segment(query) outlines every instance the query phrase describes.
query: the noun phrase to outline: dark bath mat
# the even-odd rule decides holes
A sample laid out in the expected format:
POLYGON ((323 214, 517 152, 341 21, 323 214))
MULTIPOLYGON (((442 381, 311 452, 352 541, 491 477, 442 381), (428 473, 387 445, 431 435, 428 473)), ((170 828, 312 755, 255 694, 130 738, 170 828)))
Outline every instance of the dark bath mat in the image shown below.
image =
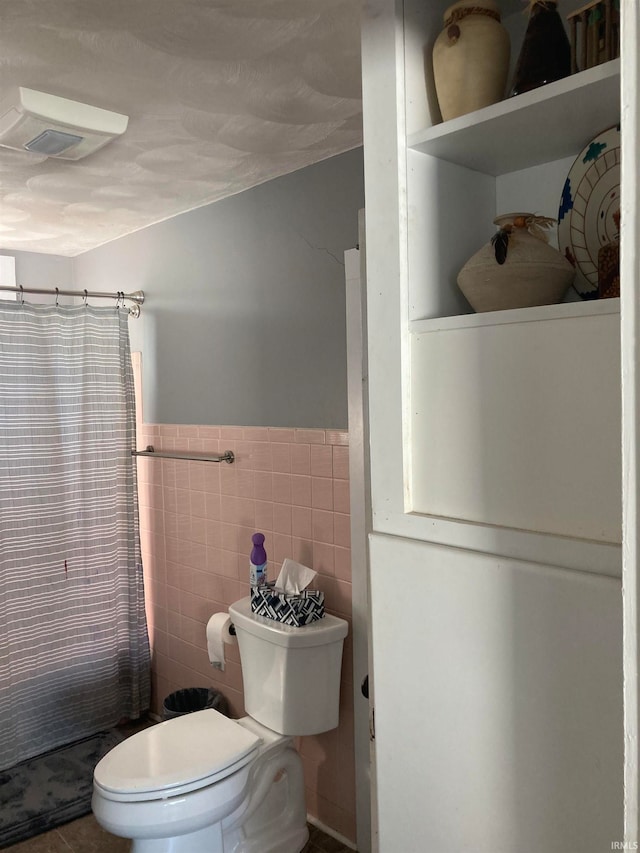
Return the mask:
POLYGON ((31 759, 0 773, 0 848, 4 848, 54 828, 89 813, 91 809, 93 770, 100 759, 124 738, 116 731, 106 731, 31 759))

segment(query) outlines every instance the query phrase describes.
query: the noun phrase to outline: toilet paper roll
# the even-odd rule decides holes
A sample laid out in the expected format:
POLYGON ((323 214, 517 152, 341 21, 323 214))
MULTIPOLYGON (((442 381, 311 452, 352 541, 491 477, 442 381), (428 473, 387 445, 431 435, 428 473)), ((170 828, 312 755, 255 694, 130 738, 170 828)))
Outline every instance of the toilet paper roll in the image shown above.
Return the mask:
POLYGON ((236 638, 231 632, 232 623, 228 613, 221 612, 212 615, 207 624, 206 629, 207 645, 209 658, 213 666, 224 671, 225 665, 224 644, 231 644, 237 642, 236 638))

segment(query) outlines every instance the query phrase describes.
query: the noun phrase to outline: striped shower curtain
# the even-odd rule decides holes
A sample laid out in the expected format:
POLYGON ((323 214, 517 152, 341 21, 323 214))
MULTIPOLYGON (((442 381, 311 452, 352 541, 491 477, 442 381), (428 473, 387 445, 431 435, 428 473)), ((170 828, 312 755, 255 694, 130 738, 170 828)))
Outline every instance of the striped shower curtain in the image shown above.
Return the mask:
POLYGON ((1 301, 0 306, 0 769, 115 725, 122 718, 137 718, 149 705, 149 654, 138 530, 136 480, 131 451, 135 446, 135 408, 126 311, 112 308, 37 306, 1 301))

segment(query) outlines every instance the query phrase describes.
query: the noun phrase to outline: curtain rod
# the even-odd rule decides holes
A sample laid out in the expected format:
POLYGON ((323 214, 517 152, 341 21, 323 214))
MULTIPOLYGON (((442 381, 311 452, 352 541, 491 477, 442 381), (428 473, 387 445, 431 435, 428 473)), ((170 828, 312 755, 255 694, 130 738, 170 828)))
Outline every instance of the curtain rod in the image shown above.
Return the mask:
POLYGON ((70 296, 82 298, 85 302, 89 298, 110 298, 115 299, 124 306, 125 301, 133 302, 133 306, 128 309, 130 315, 136 318, 140 315, 140 306, 144 303, 145 297, 144 292, 140 290, 129 294, 122 292, 111 293, 82 290, 71 290, 56 288, 44 289, 19 286, 0 285, 0 291, 8 291, 21 294, 21 298, 26 293, 48 295, 56 295, 56 301, 58 296, 70 296))

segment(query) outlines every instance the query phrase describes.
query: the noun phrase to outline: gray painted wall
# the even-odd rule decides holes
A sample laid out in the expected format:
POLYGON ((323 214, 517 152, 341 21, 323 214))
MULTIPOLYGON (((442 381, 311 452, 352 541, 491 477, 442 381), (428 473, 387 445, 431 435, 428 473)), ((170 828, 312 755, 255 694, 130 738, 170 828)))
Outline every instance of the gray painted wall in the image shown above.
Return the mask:
POLYGON ((243 193, 167 220, 74 258, 75 287, 108 291, 144 289, 146 300, 140 320, 130 322, 132 348, 143 350, 144 417, 146 422, 346 428, 347 419, 344 251, 357 245, 358 210, 364 206, 362 150, 357 149, 250 189, 243 193))
MULTIPOLYGON (((74 258, 0 250, 16 257, 16 281, 24 286, 65 287, 111 292, 144 289, 147 299, 140 319, 129 321, 132 349, 143 352, 144 417, 147 422, 345 428, 347 423, 344 251, 357 245, 357 211, 364 206, 362 149, 357 149, 250 189, 243 193, 165 221, 74 258)), ((32 301, 47 301, 48 297, 27 297, 32 301)))
MULTIPOLYGON (((24 287, 45 288, 74 288, 74 258, 39 253, 3 251, 0 247, 0 254, 13 255, 15 259, 16 284, 24 287)), ((26 295, 24 301, 39 302, 47 302, 51 301, 49 297, 42 295, 26 295)))

